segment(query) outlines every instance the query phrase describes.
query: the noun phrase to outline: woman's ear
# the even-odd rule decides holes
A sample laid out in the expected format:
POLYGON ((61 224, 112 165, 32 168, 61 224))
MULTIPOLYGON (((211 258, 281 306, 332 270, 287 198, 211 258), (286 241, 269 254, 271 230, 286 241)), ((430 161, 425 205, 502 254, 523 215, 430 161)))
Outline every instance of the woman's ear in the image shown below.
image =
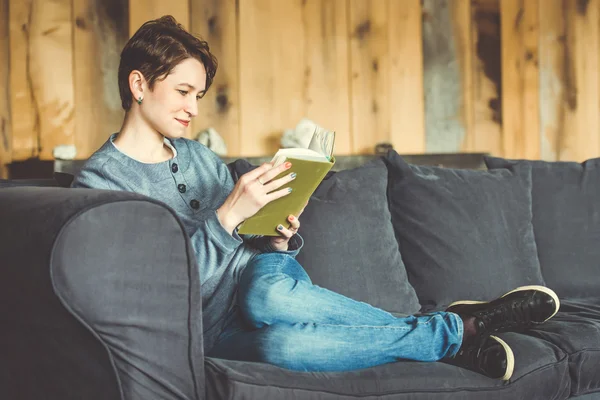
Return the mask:
POLYGON ((146 80, 141 72, 137 70, 133 70, 129 75, 129 84, 130 90, 135 101, 139 99, 144 97, 144 92, 147 86, 146 80))

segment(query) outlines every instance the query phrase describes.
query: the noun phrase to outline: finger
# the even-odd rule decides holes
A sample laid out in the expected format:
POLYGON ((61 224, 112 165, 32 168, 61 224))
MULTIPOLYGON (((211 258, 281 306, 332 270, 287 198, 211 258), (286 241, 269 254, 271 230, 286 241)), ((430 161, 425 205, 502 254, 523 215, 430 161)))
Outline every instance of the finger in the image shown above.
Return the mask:
POLYGON ((280 165, 276 167, 271 166, 271 168, 266 171, 261 175, 260 174, 260 179, 263 183, 267 183, 274 179, 276 177, 283 172, 287 170, 292 166, 291 162, 285 162, 280 165))
POLYGON ((289 215, 291 216, 288 216, 288 220, 290 223, 291 224, 290 229, 297 230, 299 229, 300 225, 299 219, 293 215, 289 215))
POLYGON ((284 188, 267 194, 266 201, 268 203, 272 201, 280 198, 290 194, 293 190, 290 188, 284 188))
MULTIPOLYGON (((258 177, 262 175, 269 170, 274 166, 270 163, 263 163, 263 164, 256 168, 251 171, 247 172, 246 174, 242 175, 242 178, 247 180, 248 182, 255 181, 258 177)), ((262 179, 263 183, 267 181, 263 180, 262 179)))
POLYGON ((296 232, 284 227, 284 226, 280 224, 280 225, 277 226, 277 231, 283 236, 287 238, 291 238, 296 232))
MULTIPOLYGON (((291 173, 272 181, 267 184, 264 185, 267 193, 272 191, 284 185, 285 184, 290 182, 296 178, 296 173, 291 173)), ((262 176, 258 178, 262 181, 262 176)))

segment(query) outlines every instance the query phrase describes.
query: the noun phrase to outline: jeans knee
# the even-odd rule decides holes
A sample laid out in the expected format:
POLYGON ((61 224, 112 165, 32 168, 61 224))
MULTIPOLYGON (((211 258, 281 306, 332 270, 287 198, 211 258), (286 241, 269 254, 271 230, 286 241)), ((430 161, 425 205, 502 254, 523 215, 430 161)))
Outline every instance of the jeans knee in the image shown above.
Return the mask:
POLYGON ((246 286, 240 289, 238 302, 242 313, 248 323, 255 328, 260 328, 266 325, 273 323, 280 311, 281 306, 285 308, 286 298, 292 295, 294 289, 299 282, 287 275, 278 273, 260 276, 254 279, 246 286))
POLYGON ((242 314, 250 325, 257 328, 274 323, 290 308, 294 308, 291 299, 300 283, 312 284, 306 272, 294 258, 288 255, 276 253, 265 253, 257 256, 251 260, 242 275, 240 282, 238 294, 238 301, 242 314))

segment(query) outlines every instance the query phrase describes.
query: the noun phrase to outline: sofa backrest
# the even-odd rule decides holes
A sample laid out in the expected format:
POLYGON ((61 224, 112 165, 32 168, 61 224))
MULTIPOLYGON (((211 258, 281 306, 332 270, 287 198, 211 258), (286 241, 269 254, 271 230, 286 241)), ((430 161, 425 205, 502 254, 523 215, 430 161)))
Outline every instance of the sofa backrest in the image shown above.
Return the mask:
POLYGON ((490 169, 500 170, 510 168, 520 171, 531 169, 532 187, 532 222, 542 273, 547 285, 557 292, 560 297, 576 298, 599 297, 598 289, 600 282, 600 158, 587 160, 581 163, 575 162, 553 162, 537 160, 514 160, 488 156, 485 161, 490 169))

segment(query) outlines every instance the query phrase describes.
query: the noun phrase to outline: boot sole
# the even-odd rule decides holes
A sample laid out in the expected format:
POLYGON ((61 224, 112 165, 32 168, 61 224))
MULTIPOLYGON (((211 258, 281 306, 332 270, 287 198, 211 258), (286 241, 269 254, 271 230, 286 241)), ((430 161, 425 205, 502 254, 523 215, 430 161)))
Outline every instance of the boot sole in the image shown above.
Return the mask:
POLYGON ((513 376, 515 362, 514 358, 514 354, 512 350, 508 344, 497 336, 490 335, 489 338, 496 340, 504 349, 506 353, 507 365, 506 371, 504 375, 498 379, 505 381, 509 380, 513 376))
MULTIPOLYGON (((554 301, 556 305, 554 312, 547 318, 543 321, 541 323, 545 322, 555 316, 558 311, 560 307, 560 301, 558 297, 554 291, 546 287, 537 285, 530 285, 516 288, 506 293, 498 298, 503 298, 513 293, 520 291, 533 290, 542 292, 550 296, 554 301)), ((464 300, 462 301, 457 301, 450 304, 446 309, 448 309, 454 306, 461 305, 484 304, 490 303, 490 301, 474 301, 464 300)))

